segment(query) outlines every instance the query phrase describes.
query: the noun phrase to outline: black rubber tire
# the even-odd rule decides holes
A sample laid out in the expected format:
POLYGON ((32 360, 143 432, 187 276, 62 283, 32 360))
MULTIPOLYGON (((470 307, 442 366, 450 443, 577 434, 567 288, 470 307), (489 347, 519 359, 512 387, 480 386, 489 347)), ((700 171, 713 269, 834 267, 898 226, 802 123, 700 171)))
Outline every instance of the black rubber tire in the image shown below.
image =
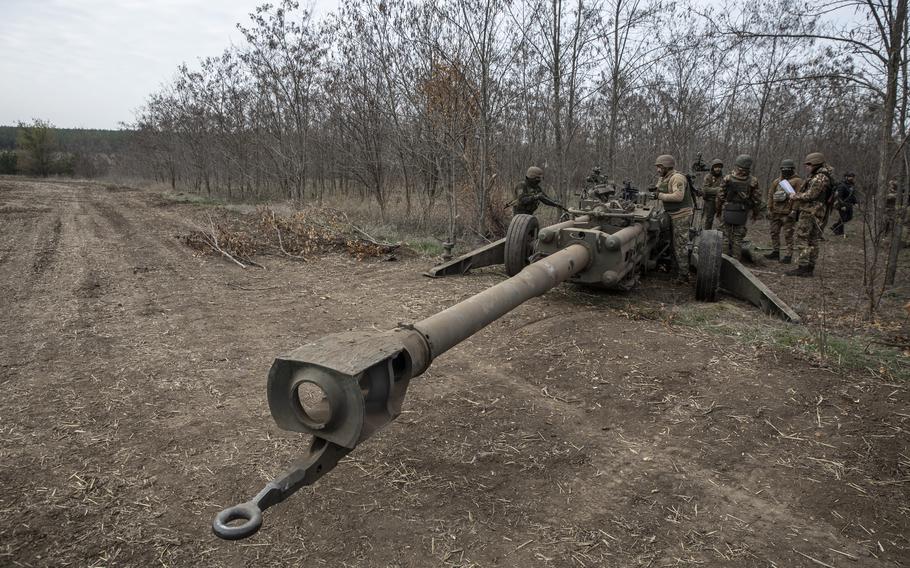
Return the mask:
POLYGON ((695 296, 698 301, 713 302, 717 301, 717 294, 719 286, 722 260, 723 244, 723 237, 721 232, 716 230, 702 230, 699 235, 698 258, 696 269, 695 296))
POLYGON ((511 277, 517 274, 529 263, 529 259, 533 252, 533 247, 536 240, 539 228, 539 223, 535 215, 517 214, 512 219, 507 231, 504 250, 504 261, 506 274, 511 277))

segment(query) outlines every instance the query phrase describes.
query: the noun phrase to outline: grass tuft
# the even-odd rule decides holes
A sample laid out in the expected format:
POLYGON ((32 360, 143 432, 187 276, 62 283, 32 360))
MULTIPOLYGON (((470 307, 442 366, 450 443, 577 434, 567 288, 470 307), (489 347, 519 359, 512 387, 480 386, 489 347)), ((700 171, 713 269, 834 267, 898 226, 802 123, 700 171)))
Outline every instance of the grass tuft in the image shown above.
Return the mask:
POLYGON ((161 194, 163 200, 174 203, 201 205, 220 206, 225 204, 224 200, 217 198, 193 193, 177 192, 165 192, 161 194))
POLYGON ((726 336, 753 347, 771 347, 796 353, 842 371, 872 371, 892 380, 910 381, 910 359, 905 352, 895 347, 881 343, 877 337, 869 334, 858 334, 848 337, 835 335, 832 330, 822 330, 814 326, 788 324, 768 317, 760 318, 746 316, 744 308, 725 301, 712 304, 689 304, 678 307, 670 321, 674 324, 698 329, 709 333, 726 336))
POLYGON ((405 240, 407 246, 420 255, 433 257, 442 255, 444 251, 442 245, 438 240, 431 238, 412 237, 405 240))

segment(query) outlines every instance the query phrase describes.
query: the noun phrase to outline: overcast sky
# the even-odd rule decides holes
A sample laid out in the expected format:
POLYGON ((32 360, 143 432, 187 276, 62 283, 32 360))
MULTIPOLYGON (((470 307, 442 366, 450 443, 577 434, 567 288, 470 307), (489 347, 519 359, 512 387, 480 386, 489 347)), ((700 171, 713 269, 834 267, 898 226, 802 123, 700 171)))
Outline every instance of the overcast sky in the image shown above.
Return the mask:
MULTIPOLYGON (((235 24, 249 21, 248 14, 266 0, 0 0, 0 125, 11 125, 36 118, 47 120, 59 127, 118 128, 121 122, 133 122, 135 110, 143 104, 147 96, 172 79, 176 69, 183 61, 193 64, 201 57, 220 55, 229 45, 243 43, 235 24)), ((301 4, 314 6, 317 16, 326 14, 339 4, 339 0, 301 0, 301 4)))
MULTIPOLYGON (((59 127, 118 128, 119 122, 132 122, 135 109, 141 106, 147 96, 172 78, 178 65, 184 61, 192 63, 201 57, 219 54, 232 43, 241 44, 241 35, 236 29, 236 22, 248 22, 248 14, 265 0, 0 0, 0 125, 11 125, 36 118, 48 120, 59 127)), ((333 9, 338 0, 317 0, 317 14, 333 9)))

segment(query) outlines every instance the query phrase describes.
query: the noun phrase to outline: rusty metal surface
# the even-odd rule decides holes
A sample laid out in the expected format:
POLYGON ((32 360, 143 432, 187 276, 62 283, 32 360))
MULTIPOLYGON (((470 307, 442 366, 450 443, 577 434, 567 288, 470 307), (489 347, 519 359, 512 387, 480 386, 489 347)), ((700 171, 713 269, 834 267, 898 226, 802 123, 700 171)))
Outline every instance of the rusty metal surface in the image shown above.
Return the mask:
POLYGON ((724 291, 736 297, 747 301, 758 307, 765 313, 793 323, 801 323, 801 317, 740 262, 725 254, 722 259, 720 286, 724 291))
POLYGON ((467 253, 452 260, 434 267, 427 271, 424 275, 434 278, 455 275, 464 275, 472 269, 502 264, 504 260, 504 253, 505 239, 503 238, 467 253))
POLYGON ((432 360, 529 299, 541 295, 579 272, 586 269, 591 259, 591 253, 586 245, 574 244, 523 268, 519 274, 414 325, 414 329, 421 333, 429 345, 432 360))

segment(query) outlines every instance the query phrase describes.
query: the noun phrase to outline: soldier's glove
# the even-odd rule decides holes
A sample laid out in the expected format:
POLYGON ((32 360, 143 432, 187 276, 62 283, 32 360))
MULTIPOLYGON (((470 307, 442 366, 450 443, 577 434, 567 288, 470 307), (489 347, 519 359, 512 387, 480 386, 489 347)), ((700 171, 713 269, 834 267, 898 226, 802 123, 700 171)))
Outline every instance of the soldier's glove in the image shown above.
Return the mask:
POLYGON ((658 198, 659 192, 655 191, 649 191, 651 192, 647 192, 648 199, 653 200, 657 200, 658 198))

